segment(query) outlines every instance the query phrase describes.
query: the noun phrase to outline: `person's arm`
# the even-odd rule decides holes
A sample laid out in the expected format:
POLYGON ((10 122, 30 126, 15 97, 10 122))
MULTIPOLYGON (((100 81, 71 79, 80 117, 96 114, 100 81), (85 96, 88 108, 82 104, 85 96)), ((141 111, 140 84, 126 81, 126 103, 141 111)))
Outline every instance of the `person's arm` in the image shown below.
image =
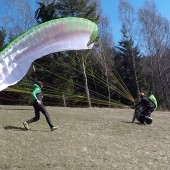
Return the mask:
POLYGON ((140 105, 142 105, 142 100, 140 101, 133 106, 134 109, 140 105))

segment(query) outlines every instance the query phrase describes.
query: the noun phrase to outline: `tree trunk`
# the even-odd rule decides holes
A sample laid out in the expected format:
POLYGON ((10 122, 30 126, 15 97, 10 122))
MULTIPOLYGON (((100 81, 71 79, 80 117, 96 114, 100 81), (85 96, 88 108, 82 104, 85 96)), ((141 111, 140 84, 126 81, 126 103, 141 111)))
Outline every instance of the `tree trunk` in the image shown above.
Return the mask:
POLYGON ((165 103, 167 109, 169 110, 170 108, 169 107, 169 103, 168 99, 166 95, 165 89, 162 77, 161 66, 160 60, 160 56, 161 55, 157 54, 157 58, 158 68, 159 76, 161 84, 161 85, 163 96, 165 103))
POLYGON ((152 74, 151 81, 152 87, 151 88, 153 92, 155 92, 154 79, 154 75, 153 68, 154 70, 153 63, 152 56, 150 59, 150 62, 152 70, 152 74))
POLYGON ((162 59, 162 57, 160 57, 160 61, 165 75, 165 82, 166 80, 165 87, 165 95, 167 96, 168 104, 168 109, 170 109, 170 105, 169 101, 168 94, 170 87, 170 85, 167 71, 165 67, 164 66, 162 59), (166 89, 166 87, 167 87, 167 88, 166 89))
MULTIPOLYGON (((132 60, 134 73, 135 80, 137 92, 138 95, 140 92, 139 87, 138 76, 137 78, 136 67, 135 60, 132 48, 131 50, 132 56, 132 60)), ((138 96, 139 101, 140 99, 139 94, 138 96)))
POLYGON ((110 106, 111 99, 110 96, 111 98, 110 91, 109 78, 108 74, 107 63, 106 65, 105 55, 104 57, 104 61, 105 69, 105 73, 107 85, 108 92, 108 96, 109 108, 110 106))
POLYGON ((84 62, 85 58, 84 60, 83 56, 81 56, 82 60, 83 72, 85 83, 85 87, 88 101, 88 106, 91 107, 91 102, 89 90, 88 86, 88 82, 86 73, 85 60, 84 62))
MULTIPOLYGON (((104 74, 101 75, 104 75, 106 78, 107 88, 108 94, 108 96, 109 108, 111 104, 111 96, 110 92, 111 94, 110 90, 109 79, 108 67, 107 66, 105 54, 102 54, 102 51, 101 53, 101 63, 100 63, 103 67, 104 65, 104 74)), ((101 42, 100 41, 100 46, 102 46, 101 42)), ((99 50, 103 51, 101 49, 99 50)))
POLYGON ((64 107, 66 107, 66 103, 65 96, 63 93, 63 99, 64 107))

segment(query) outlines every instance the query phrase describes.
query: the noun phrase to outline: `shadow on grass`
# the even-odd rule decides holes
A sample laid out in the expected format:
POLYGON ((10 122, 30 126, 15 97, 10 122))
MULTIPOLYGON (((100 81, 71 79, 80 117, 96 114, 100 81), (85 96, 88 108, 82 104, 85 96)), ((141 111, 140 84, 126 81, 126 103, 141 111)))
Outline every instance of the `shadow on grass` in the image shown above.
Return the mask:
MULTIPOLYGON (((28 130, 23 127, 9 126, 4 126, 3 128, 6 130, 19 131, 39 131, 37 130, 30 129, 28 130)), ((42 130, 42 132, 52 132, 49 130, 42 130)))
POLYGON ((34 110, 30 108, 31 109, 18 108, 0 108, 0 110, 34 110))
POLYGON ((132 122, 130 121, 122 121, 120 122, 132 124, 132 122))
POLYGON ((129 124, 134 124, 141 125, 145 125, 140 123, 141 122, 136 122, 132 123, 131 121, 121 121, 121 122, 129 124))
MULTIPOLYGON (((29 131, 28 130, 27 130, 26 129, 22 127, 10 126, 4 126, 3 128, 6 130, 21 131, 25 131, 29 131)), ((30 129, 29 130, 30 131, 36 131, 38 130, 34 130, 30 129)))

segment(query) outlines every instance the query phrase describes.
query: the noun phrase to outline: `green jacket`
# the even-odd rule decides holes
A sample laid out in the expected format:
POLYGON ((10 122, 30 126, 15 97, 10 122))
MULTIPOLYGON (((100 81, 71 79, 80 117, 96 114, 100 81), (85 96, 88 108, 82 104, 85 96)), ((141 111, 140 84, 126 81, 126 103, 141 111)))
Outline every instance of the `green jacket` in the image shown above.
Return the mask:
POLYGON ((38 95, 39 94, 41 94, 41 86, 40 88, 37 84, 33 84, 33 90, 31 95, 32 97, 33 102, 34 100, 38 100, 37 94, 38 95))
POLYGON ((153 96, 155 95, 151 95, 148 97, 150 101, 154 103, 155 107, 156 110, 157 107, 157 101, 155 97, 153 96))

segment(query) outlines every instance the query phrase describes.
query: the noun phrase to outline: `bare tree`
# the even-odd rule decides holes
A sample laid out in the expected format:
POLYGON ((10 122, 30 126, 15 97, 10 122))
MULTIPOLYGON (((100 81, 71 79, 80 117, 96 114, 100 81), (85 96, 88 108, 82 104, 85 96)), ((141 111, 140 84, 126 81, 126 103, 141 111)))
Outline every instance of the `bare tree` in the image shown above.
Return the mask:
POLYGON ((90 94, 89 90, 87 77, 86 72, 86 65, 85 67, 86 63, 86 59, 87 57, 82 55, 81 57, 83 70, 83 74, 85 82, 85 87, 87 96, 88 102, 89 107, 91 107, 91 103, 90 94))
MULTIPOLYGON (((120 18, 122 25, 123 26, 126 28, 127 34, 130 40, 131 40, 135 41, 137 36, 137 30, 139 30, 135 27, 137 26, 136 23, 135 12, 132 6, 125 0, 120 0, 119 6, 119 10, 120 18)), ((139 84, 137 75, 135 59, 134 53, 132 48, 131 50, 132 59, 134 74, 135 80, 137 92, 138 93, 140 92, 139 88, 139 84)))
POLYGON ((163 59, 170 44, 170 25, 168 20, 160 15, 154 2, 146 1, 144 7, 140 8, 138 14, 141 27, 141 32, 143 40, 143 42, 145 45, 146 50, 149 56, 152 56, 150 62, 152 69, 152 87, 155 92, 155 87, 158 82, 155 82, 154 76, 155 78, 157 74, 155 71, 154 73, 155 67, 156 66, 157 66, 157 70, 159 76, 160 84, 162 91, 162 93, 166 106, 167 109, 170 109, 168 96, 166 88, 166 86, 170 87, 167 71, 164 64, 163 59), (156 60, 153 58, 156 57, 156 60))
POLYGON ((1 7, 2 5, 3 7, 3 11, 1 11, 0 22, 6 29, 7 27, 8 34, 12 34, 15 37, 26 31, 31 28, 36 24, 36 22, 34 18, 34 11, 29 1, 25 0, 17 0, 13 1, 9 0, 0 0, 1 7))
POLYGON ((103 16, 101 16, 100 21, 100 52, 100 56, 99 56, 103 66, 103 76, 107 77, 106 78, 107 88, 108 94, 109 108, 110 106, 111 97, 110 86, 109 79, 108 66, 109 68, 112 64, 112 61, 114 57, 113 50, 113 42, 112 38, 111 33, 112 28, 110 28, 109 22, 107 17, 103 16))

